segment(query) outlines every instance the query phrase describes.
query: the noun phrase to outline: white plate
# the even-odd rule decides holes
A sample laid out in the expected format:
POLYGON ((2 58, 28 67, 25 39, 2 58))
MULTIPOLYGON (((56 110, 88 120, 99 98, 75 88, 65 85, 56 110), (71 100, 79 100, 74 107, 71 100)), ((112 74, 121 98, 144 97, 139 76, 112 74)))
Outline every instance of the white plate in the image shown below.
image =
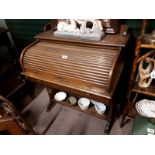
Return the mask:
POLYGON ((144 99, 136 103, 136 106, 135 104, 136 109, 140 115, 151 118, 152 117, 154 117, 155 119, 155 101, 151 100, 144 99))

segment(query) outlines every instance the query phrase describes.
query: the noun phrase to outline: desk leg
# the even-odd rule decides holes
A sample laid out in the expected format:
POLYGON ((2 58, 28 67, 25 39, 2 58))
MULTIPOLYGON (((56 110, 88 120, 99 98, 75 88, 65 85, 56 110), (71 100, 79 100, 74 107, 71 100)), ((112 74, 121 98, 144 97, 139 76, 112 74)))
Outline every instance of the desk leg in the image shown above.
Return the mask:
POLYGON ((46 86, 48 94, 50 99, 50 103, 48 104, 47 109, 46 111, 49 112, 51 111, 56 104, 56 103, 53 102, 53 97, 56 92, 57 91, 53 89, 47 86, 46 86))
POLYGON ((111 117, 110 120, 107 121, 104 132, 106 134, 110 134, 110 132, 114 122, 116 111, 117 107, 116 109, 116 102, 115 104, 112 100, 111 102, 113 103, 110 103, 112 106, 110 110, 111 110, 110 113, 111 113, 111 117))

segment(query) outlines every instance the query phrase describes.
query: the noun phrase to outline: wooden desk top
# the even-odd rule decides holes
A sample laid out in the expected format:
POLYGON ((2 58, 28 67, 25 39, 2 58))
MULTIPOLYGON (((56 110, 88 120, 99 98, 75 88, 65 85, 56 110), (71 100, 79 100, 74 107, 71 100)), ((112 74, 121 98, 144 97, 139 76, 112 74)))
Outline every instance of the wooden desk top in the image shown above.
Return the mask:
POLYGON ((106 36, 102 39, 104 40, 98 41, 90 41, 82 39, 74 39, 70 38, 54 37, 53 34, 53 30, 48 30, 50 31, 43 32, 39 34, 34 37, 36 39, 41 39, 51 41, 62 41, 62 40, 67 42, 74 43, 88 44, 97 45, 108 46, 121 47, 125 47, 126 44, 128 40, 129 36, 130 35, 114 34, 110 34, 104 35, 106 36))

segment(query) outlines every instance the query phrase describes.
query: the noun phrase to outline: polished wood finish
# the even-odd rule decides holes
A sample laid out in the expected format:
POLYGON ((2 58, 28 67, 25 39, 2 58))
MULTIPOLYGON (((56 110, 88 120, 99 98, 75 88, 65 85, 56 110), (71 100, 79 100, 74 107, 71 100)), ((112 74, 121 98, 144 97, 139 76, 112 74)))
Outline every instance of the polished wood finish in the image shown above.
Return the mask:
POLYGON ((155 49, 155 45, 150 45, 142 43, 140 47, 143 48, 151 49, 155 49))
POLYGON ((40 39, 41 41, 41 39, 49 42, 62 43, 65 41, 66 44, 70 44, 74 45, 73 44, 77 45, 82 44, 84 46, 88 46, 88 45, 95 48, 96 46, 99 47, 103 48, 103 46, 111 46, 111 48, 120 47, 125 47, 128 40, 129 34, 126 35, 118 34, 113 35, 109 34, 106 35, 103 40, 99 41, 93 41, 80 39, 76 39, 64 38, 66 39, 59 37, 54 37, 53 34, 53 30, 49 30, 45 32, 43 32, 39 34, 34 37, 36 39, 40 39))
MULTIPOLYGON (((81 111, 86 113, 97 117, 106 119, 108 120, 105 132, 108 133, 110 132, 116 111, 116 105, 113 99, 117 86, 120 77, 124 66, 124 54, 126 45, 128 41, 129 35, 115 34, 117 35, 106 35, 102 41, 92 41, 71 39, 67 38, 55 37, 52 35, 53 29, 42 33, 35 36, 36 40, 35 42, 25 48, 21 54, 20 61, 23 71, 24 72, 20 73, 29 79, 43 84, 54 90, 48 91, 51 99, 51 103, 55 103, 51 96, 55 90, 60 91, 65 91, 69 94, 72 94, 77 97, 86 97, 101 102, 105 103, 110 108, 109 112, 105 116, 101 116, 95 113, 94 109, 90 109, 86 111, 81 111)), ((80 110, 78 106, 73 106, 72 109, 80 110)), ((62 105, 68 105, 64 102, 61 102, 62 105)))
POLYGON ((64 45, 59 45, 52 43, 43 42, 39 42, 29 49, 29 52, 25 53, 24 58, 24 68, 29 72, 34 72, 37 74, 37 71, 48 73, 50 74, 63 75, 67 77, 78 79, 81 81, 88 81, 88 82, 100 85, 107 86, 107 88, 110 83, 109 76, 109 72, 113 72, 113 67, 111 67, 114 62, 114 67, 120 51, 116 49, 117 50, 106 50, 108 49, 102 50, 98 50, 97 48, 94 52, 94 49, 90 48, 78 47, 80 48, 76 49, 76 46, 70 46, 68 49, 68 46, 64 45), (67 59, 63 59, 62 56, 67 56, 68 58, 67 59), (37 59, 35 58, 38 57, 37 59))

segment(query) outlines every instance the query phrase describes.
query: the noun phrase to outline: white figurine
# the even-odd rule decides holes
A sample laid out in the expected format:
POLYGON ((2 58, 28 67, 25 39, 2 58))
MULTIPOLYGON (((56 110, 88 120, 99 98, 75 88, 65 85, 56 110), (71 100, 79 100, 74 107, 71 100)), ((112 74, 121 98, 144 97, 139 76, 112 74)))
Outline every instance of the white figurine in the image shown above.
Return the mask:
POLYGON ((102 39, 105 34, 103 30, 102 23, 102 21, 98 19, 66 19, 64 20, 59 20, 57 25, 57 29, 54 33, 54 36, 61 37, 71 37, 79 39, 85 39, 98 41, 102 39), (88 21, 90 24, 90 22, 92 23, 92 27, 90 27, 89 23, 88 25, 88 21))
POLYGON ((60 21, 57 26, 57 30, 60 31, 74 32, 76 29, 77 28, 76 23, 74 19, 70 19, 70 24, 67 23, 67 21, 60 21))
POLYGON ((78 19, 75 21, 81 25, 80 28, 81 33, 90 33, 93 32, 91 33, 98 31, 102 31, 103 29, 102 25, 100 20, 96 19, 78 19), (87 26, 87 22, 92 22, 93 25, 91 29, 89 28, 87 28, 86 24, 87 26))
POLYGON ((59 21, 58 26, 57 24, 57 29, 58 31, 62 31, 65 32, 63 31, 70 32, 79 33, 79 32, 83 34, 84 33, 91 33, 99 31, 102 31, 103 30, 102 25, 100 20, 96 19, 79 19, 73 20, 75 19, 68 19, 70 20, 63 21, 59 21), (86 26, 87 24, 87 22, 92 22, 92 24, 93 24, 91 29, 86 26), (80 28, 77 28, 77 24, 81 25, 80 26, 80 28))

